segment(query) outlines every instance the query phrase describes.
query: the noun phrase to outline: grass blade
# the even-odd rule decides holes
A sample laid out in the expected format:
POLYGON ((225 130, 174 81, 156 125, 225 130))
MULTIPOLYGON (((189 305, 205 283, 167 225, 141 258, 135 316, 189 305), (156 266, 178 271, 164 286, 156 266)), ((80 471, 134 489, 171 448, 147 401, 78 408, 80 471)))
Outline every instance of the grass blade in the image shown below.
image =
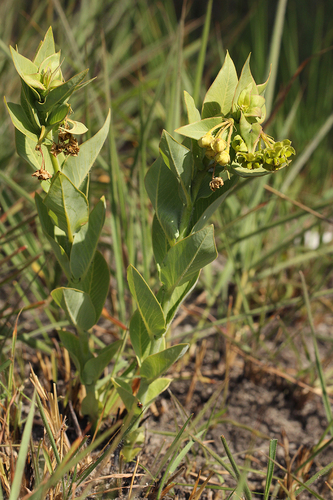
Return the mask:
MULTIPOLYGON (((311 335, 314 348, 316 367, 317 367, 320 384, 322 391, 323 402, 326 414, 327 419, 329 424, 331 423, 333 418, 332 411, 327 391, 322 365, 320 360, 320 356, 313 322, 309 297, 304 276, 302 272, 300 272, 305 303, 307 311, 311 332, 311 335)), ((333 429, 331 426, 330 431, 333 437, 333 429)))
POLYGON ((19 452, 16 464, 16 468, 11 490, 9 500, 15 500, 19 499, 21 487, 28 451, 33 422, 35 406, 35 399, 36 393, 34 393, 32 400, 31 406, 24 430, 22 438, 19 452))
POLYGON ((264 500, 268 500, 270 489, 271 483, 272 483, 274 467, 274 463, 276 455, 277 445, 277 439, 273 439, 270 441, 269 450, 269 460, 267 468, 266 482, 264 496, 264 500))

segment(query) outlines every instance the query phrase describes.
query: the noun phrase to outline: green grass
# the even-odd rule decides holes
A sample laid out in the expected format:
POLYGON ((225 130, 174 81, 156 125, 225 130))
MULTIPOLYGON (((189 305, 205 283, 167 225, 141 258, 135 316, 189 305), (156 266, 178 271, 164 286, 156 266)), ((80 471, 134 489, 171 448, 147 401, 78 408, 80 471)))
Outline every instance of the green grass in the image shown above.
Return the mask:
MULTIPOLYGON (((152 212, 143 184, 144 175, 158 154, 159 137, 163 128, 171 132, 186 121, 181 91, 186 90, 201 104, 206 89, 217 74, 228 48, 239 70, 248 53, 252 52, 252 66, 255 80, 264 81, 273 62, 272 89, 269 97, 272 113, 281 96, 281 103, 267 131, 276 137, 290 137, 298 155, 289 168, 269 177, 241 182, 214 219, 219 259, 202 272, 198 292, 205 290, 204 301, 198 303, 200 314, 193 329, 185 334, 172 332, 177 339, 183 334, 193 345, 208 336, 212 325, 218 337, 224 324, 229 324, 229 342, 247 355, 282 370, 280 353, 289 349, 294 353, 295 365, 294 379, 309 380, 312 387, 321 387, 328 426, 325 436, 330 434, 332 370, 321 361, 316 342, 326 342, 328 357, 332 352, 332 339, 319 339, 312 319, 333 310, 330 299, 332 280, 331 262, 332 242, 325 243, 323 234, 332 231, 332 224, 268 191, 265 184, 332 220, 332 130, 333 88, 331 83, 333 32, 330 22, 333 8, 327 1, 317 2, 315 15, 310 15, 312 3, 305 1, 301 10, 291 1, 275 12, 270 2, 243 3, 239 2, 213 3, 211 20, 194 4, 184 18, 178 18, 171 0, 163 2, 122 0, 80 2, 44 1, 2 0, 0 7, 0 17, 5 20, 0 31, 0 92, 10 100, 18 101, 19 81, 10 59, 8 45, 18 45, 20 52, 30 57, 48 27, 52 25, 55 39, 65 58, 63 69, 68 76, 89 66, 89 76, 97 79, 72 101, 76 119, 86 122, 91 136, 102 124, 110 106, 112 113, 112 124, 108 141, 91 176, 91 196, 93 201, 105 193, 108 201, 108 215, 101 243, 112 272, 112 289, 107 306, 111 315, 128 325, 132 309, 126 278, 126 267, 130 261, 146 277, 152 276, 150 285, 154 288, 158 279, 153 266, 148 221, 152 212), (273 314, 279 314, 281 342, 271 351, 269 344, 277 327, 268 339, 264 332, 273 314), (320 236, 317 249, 308 248, 306 236, 310 229, 320 236), (297 320, 302 325, 290 334, 289 328, 297 320), (307 338, 313 342, 315 357, 308 350, 307 338), (301 330, 308 323, 311 327, 309 336, 301 330), (303 334, 303 352, 299 352, 299 339, 303 334), (299 68, 308 59, 303 69, 296 75, 299 68)), ((55 347, 48 332, 67 324, 49 298, 49 290, 63 281, 34 216, 35 210, 30 193, 37 187, 29 169, 14 153, 14 132, 4 106, 0 109, 0 289, 3 306, 0 310, 1 374, 1 399, 19 410, 25 389, 16 392, 12 377, 23 382, 25 359, 17 352, 15 365, 3 366, 12 349, 11 341, 18 310, 30 308, 29 314, 23 311, 18 321, 17 341, 50 356, 55 347)), ((188 422, 181 435, 174 431, 174 446, 164 460, 179 464, 180 446, 192 439, 191 454, 201 448, 206 455, 209 468, 220 467, 223 460, 201 438, 200 431, 205 433, 224 418, 216 409, 212 416, 201 415, 201 421, 188 422)), ((234 488, 246 488, 247 463, 236 457, 226 469, 237 468, 234 488)), ((277 461, 273 447, 267 460, 268 470, 258 471, 277 489, 277 461)), ((22 474, 22 461, 29 447, 31 412, 26 423, 16 474, 22 474)), ((64 478, 79 455, 62 464, 48 482, 52 487, 64 478)), ((297 477, 301 490, 310 488, 318 473, 303 481, 297 477)), ((155 477, 163 470, 159 464, 151 473, 155 477)), ((126 363, 119 359, 119 369, 124 369, 126 363)), ((17 498, 17 491, 12 489, 11 500, 17 498)), ((119 327, 114 335, 123 335, 119 327)), ((161 485, 169 479, 165 473, 161 485)), ((174 472, 169 462, 167 471, 174 472)))

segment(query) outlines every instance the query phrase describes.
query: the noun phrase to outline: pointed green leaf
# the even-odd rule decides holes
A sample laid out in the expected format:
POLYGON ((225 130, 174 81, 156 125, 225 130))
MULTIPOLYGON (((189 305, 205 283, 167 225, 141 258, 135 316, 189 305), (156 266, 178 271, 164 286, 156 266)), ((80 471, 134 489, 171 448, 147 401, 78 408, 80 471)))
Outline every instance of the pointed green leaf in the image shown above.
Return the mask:
MULTIPOLYGON (((26 75, 29 75, 38 73, 38 69, 37 65, 17 52, 13 47, 10 47, 10 51, 16 69, 19 75, 22 79, 26 81, 26 75)), ((39 95, 37 91, 29 85, 29 86, 33 92, 37 99, 39 99, 39 95)))
POLYGON ((150 384, 159 377, 166 371, 179 359, 185 354, 188 349, 189 344, 178 344, 178 345, 171 347, 160 352, 149 356, 144 360, 140 369, 140 376, 147 379, 147 383, 150 384))
POLYGON ((35 131, 34 127, 30 122, 25 113, 23 109, 19 104, 15 104, 10 102, 7 102, 5 98, 3 98, 9 112, 11 120, 15 128, 28 137, 33 141, 36 147, 39 138, 35 131))
POLYGON ((106 207, 104 197, 102 197, 90 214, 89 217, 88 223, 83 226, 79 232, 75 235, 70 258, 70 266, 73 278, 78 279, 83 277, 87 271, 93 259, 99 238, 104 224, 106 207))
POLYGON ((137 309, 132 316, 130 323, 129 330, 130 335, 131 343, 140 365, 145 358, 149 355, 150 351, 151 344, 151 340, 146 327, 143 321, 140 313, 138 309, 137 309))
POLYGON ((160 266, 165 256, 170 248, 170 245, 167 238, 165 233, 155 213, 153 219, 152 234, 152 238, 153 250, 155 259, 158 266, 160 266))
POLYGON ((164 162, 179 181, 186 198, 186 194, 189 192, 190 188, 193 170, 193 158, 190 150, 175 140, 169 133, 164 130, 160 142, 160 151, 164 162))
POLYGON ((143 321, 150 337, 153 340, 162 336, 165 332, 165 317, 161 306, 156 297, 144 279, 136 269, 136 268, 130 265, 127 271, 127 277, 130 290, 132 295, 136 302, 143 321))
POLYGON ((179 241, 170 249, 163 262, 161 268, 161 279, 168 289, 172 289, 189 281, 205 266, 214 260, 217 256, 217 252, 214 239, 214 230, 212 225, 202 229, 179 241))
POLYGON ((31 125, 32 129, 36 135, 40 136, 41 128, 40 121, 36 110, 34 105, 35 103, 35 97, 29 86, 21 79, 21 95, 20 102, 23 110, 31 125))
POLYGON ((53 216, 55 224, 61 228, 68 235, 74 235, 88 220, 88 202, 86 196, 78 190, 66 175, 59 171, 53 178, 51 186, 44 200, 44 204, 52 211, 51 217, 53 216))
POLYGON ((243 67, 238 84, 235 91, 235 94, 233 98, 232 107, 233 111, 236 111, 237 105, 238 100, 240 95, 243 90, 250 86, 252 93, 258 93, 255 81, 252 75, 250 68, 250 59, 251 55, 250 53, 243 67))
POLYGON ((208 118, 186 125, 175 130, 178 133, 184 136, 198 140, 202 137, 214 127, 222 123, 222 117, 211 117, 213 118, 208 118))
POLYGON ((39 45, 33 62, 38 68, 42 61, 51 55, 55 53, 55 47, 52 29, 50 26, 46 33, 44 38, 43 41, 41 41, 39 45))
POLYGON ((61 307, 66 313, 73 325, 83 330, 89 330, 95 323, 96 318, 95 309, 89 296, 89 295, 79 290, 72 288, 61 287, 56 289, 51 292, 51 295, 59 307, 61 307))
POLYGON ((82 382, 86 385, 94 384, 97 382, 104 370, 106 368, 113 358, 122 344, 122 340, 119 340, 114 342, 110 345, 102 349, 98 352, 97 356, 92 358, 85 363, 82 374, 82 382))
POLYGON ((238 180, 237 176, 232 176, 230 180, 226 180, 224 184, 221 188, 217 190, 208 197, 197 199, 194 205, 194 208, 192 218, 193 227, 192 232, 196 232, 202 229, 207 223, 209 219, 213 214, 220 206, 224 201, 233 188, 236 184, 238 180))
MULTIPOLYGON (((158 219, 167 237, 171 242, 178 238, 179 234, 179 226, 183 209, 183 204, 178 194, 179 184, 175 176, 167 166, 163 162, 161 158, 158 158, 149 169, 145 178, 145 186, 149 197, 155 210, 158 219)), ((155 238, 154 232, 152 237, 155 238)))
POLYGON ((259 95, 264 95, 267 85, 268 85, 271 73, 271 70, 272 66, 270 66, 269 74, 267 80, 262 84, 257 84, 257 88, 259 95))
POLYGON ((184 98, 187 111, 188 120, 189 124, 196 122, 201 120, 200 111, 196 108, 194 99, 193 98, 190 94, 185 91, 184 92, 184 98))
POLYGON ((63 172, 71 179, 75 186, 79 188, 84 179, 89 172, 99 153, 104 143, 109 131, 110 121, 110 110, 102 128, 91 138, 81 145, 79 153, 77 157, 70 156, 64 163, 63 168, 63 172))
POLYGON ((110 283, 110 272, 109 267, 102 254, 98 251, 96 251, 92 262, 85 276, 80 280, 71 281, 71 285, 80 290, 86 292, 89 296, 95 309, 96 315, 96 323, 101 315, 109 289, 110 283))
POLYGON ((85 77, 89 70, 88 68, 80 73, 74 76, 69 80, 51 90, 47 95, 45 102, 37 104, 37 109, 45 113, 49 111, 57 104, 64 103, 72 94, 78 87, 79 85, 85 77))
POLYGON ((204 100, 202 112, 202 117, 207 118, 221 114, 224 116, 231 112, 233 97, 234 96, 238 81, 237 73, 233 62, 228 52, 227 52, 224 63, 216 78, 207 92, 204 100))

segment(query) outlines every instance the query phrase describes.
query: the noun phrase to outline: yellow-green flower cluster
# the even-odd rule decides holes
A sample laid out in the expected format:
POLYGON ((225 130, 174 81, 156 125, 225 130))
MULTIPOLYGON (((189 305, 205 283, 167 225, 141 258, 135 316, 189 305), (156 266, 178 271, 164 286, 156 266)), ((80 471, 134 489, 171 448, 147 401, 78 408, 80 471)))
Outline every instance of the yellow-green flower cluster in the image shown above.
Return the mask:
POLYGON ((272 171, 278 170, 282 165, 289 162, 288 158, 296 153, 291 145, 291 141, 287 139, 284 140, 276 142, 270 141, 269 147, 253 152, 246 152, 240 149, 237 152, 238 143, 232 144, 237 153, 236 155, 237 161, 241 166, 250 170, 256 169, 260 167, 264 168, 265 170, 272 171))

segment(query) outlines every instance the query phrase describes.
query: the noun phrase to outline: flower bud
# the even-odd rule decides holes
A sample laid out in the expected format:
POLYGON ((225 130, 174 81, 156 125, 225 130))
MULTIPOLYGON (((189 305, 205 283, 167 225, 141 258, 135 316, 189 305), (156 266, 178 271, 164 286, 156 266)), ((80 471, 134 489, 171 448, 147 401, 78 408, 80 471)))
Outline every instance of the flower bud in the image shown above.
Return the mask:
POLYGON ((209 132, 201 138, 198 142, 199 146, 203 148, 207 148, 210 147, 211 144, 214 139, 214 138, 210 132, 209 132))
POLYGON ((206 150, 205 156, 210 159, 211 159, 215 158, 216 152, 212 149, 210 148, 206 150))
POLYGON ((222 151, 224 152, 218 153, 215 157, 215 161, 222 166, 224 166, 230 163, 230 156, 228 152, 226 151, 222 151))
POLYGON ((213 150, 217 153, 221 153, 222 152, 226 149, 227 145, 226 141, 221 138, 218 137, 213 141, 212 146, 213 150))

